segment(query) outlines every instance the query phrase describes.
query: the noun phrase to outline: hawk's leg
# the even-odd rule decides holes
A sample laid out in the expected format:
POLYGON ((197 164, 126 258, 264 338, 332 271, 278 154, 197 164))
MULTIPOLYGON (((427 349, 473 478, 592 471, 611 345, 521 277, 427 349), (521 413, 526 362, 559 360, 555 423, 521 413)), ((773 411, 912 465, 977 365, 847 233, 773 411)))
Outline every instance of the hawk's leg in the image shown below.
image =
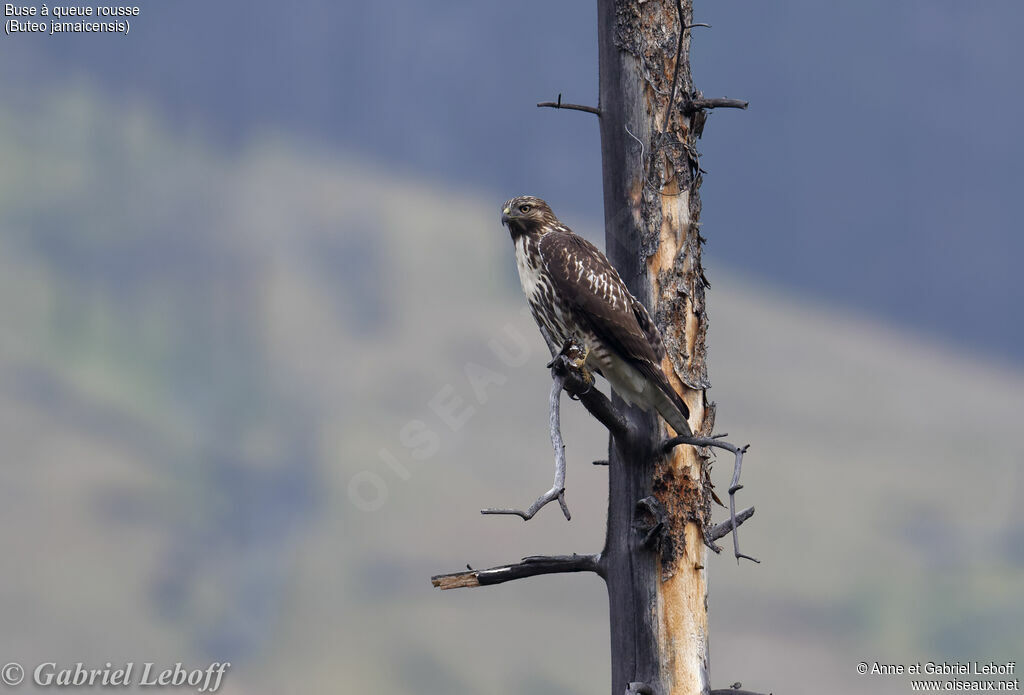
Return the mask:
POLYGON ((561 349, 546 366, 550 369, 554 369, 559 362, 563 363, 562 367, 574 369, 580 376, 587 386, 586 390, 579 394, 570 393, 570 397, 578 401, 580 396, 588 392, 594 383, 594 377, 592 371, 586 367, 586 363, 591 351, 589 346, 582 345, 573 337, 566 339, 561 349))
MULTIPOLYGON (((582 355, 576 356, 570 355, 570 361, 572 365, 578 369, 583 370, 585 369, 586 362, 591 351, 589 346, 585 346, 582 352, 582 355)), ((574 342, 577 351, 578 353, 578 347, 574 342)))

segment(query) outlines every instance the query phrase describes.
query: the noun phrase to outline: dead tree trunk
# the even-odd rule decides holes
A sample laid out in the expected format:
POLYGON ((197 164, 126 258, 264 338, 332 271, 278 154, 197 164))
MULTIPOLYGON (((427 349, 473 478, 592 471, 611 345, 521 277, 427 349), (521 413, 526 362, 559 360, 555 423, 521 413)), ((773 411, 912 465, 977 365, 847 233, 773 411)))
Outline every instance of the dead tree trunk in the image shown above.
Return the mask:
MULTIPOLYGON (((694 96, 689 64, 689 29, 693 2, 598 0, 601 131, 607 254, 633 293, 648 306, 667 344, 665 371, 690 408, 690 426, 696 434, 711 434, 715 410, 706 400, 704 281, 701 265, 699 170, 694 142, 704 113, 687 105, 694 96)), ((711 501, 705 462, 695 447, 676 447, 665 461, 653 455, 664 436, 658 417, 630 408, 626 413, 637 434, 633 447, 611 446, 608 532, 605 549, 612 641, 612 693, 625 693, 630 683, 646 683, 657 693, 688 695, 709 692, 704 529, 709 527, 711 501), (644 545, 645 534, 660 523, 662 529, 644 545)))
MULTIPOLYGON (((647 305, 661 332, 668 352, 662 368, 689 407, 692 433, 669 433, 656 415, 609 400, 588 385, 566 359, 553 363, 552 423, 557 423, 559 383, 610 430, 608 523, 605 546, 599 554, 527 558, 513 565, 433 577, 435 586, 450 588, 495 584, 523 577, 558 572, 593 571, 605 578, 609 596, 613 694, 702 695, 710 694, 708 653, 706 549, 752 515, 752 508, 736 514, 734 501, 744 449, 711 437, 716 409, 707 399, 705 279, 701 263, 700 198, 701 171, 695 146, 710 107, 747 107, 743 101, 704 98, 693 86, 688 60, 693 0, 598 0, 600 103, 598 108, 553 102, 538 105, 594 112, 600 119, 607 254, 634 295, 647 305), (710 447, 724 448, 735 455, 728 522, 711 525, 710 447)), ((547 502, 560 493, 557 480, 547 502)))

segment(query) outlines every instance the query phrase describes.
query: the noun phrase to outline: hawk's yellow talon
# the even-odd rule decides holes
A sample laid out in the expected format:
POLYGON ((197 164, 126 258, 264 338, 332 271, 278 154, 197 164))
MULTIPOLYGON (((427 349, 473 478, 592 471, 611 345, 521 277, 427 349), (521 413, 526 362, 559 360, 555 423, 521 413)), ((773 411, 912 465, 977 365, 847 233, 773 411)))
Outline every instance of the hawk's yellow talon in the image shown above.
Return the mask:
POLYGON ((582 357, 575 358, 571 360, 574 367, 583 371, 590 352, 589 346, 584 347, 584 348, 582 357))

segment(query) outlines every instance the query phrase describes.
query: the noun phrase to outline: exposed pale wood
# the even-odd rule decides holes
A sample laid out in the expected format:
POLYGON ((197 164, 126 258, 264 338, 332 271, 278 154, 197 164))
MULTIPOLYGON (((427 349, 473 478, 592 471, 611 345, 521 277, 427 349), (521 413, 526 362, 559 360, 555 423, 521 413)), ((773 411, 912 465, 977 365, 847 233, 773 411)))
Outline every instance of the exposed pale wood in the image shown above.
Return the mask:
POLYGON ((467 572, 443 575, 437 575, 431 578, 432 585, 443 590, 481 586, 476 572, 472 571, 467 572))

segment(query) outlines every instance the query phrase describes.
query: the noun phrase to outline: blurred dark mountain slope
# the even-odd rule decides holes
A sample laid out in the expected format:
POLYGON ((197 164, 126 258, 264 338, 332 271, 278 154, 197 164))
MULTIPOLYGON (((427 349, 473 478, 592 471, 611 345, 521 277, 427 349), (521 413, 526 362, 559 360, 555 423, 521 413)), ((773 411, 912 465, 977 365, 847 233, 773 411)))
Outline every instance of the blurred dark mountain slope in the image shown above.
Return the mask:
MULTIPOLYGON (((229 692, 595 692, 607 684, 605 596, 599 583, 584 577, 549 578, 487 590, 438 594, 426 580, 435 572, 497 563, 533 553, 591 551, 601 544, 604 507, 603 435, 579 408, 565 405, 572 523, 546 512, 528 524, 479 516, 481 506, 527 503, 550 479, 544 349, 515 286, 509 242, 495 215, 499 200, 394 173, 348 154, 279 135, 253 135, 233 149, 176 130, 144 105, 114 107, 82 88, 0 109, 0 436, 6 456, 0 479, 0 553, 9 569, 0 575, 0 650, 12 660, 225 659, 235 662, 229 692), (452 427, 443 414, 455 398, 466 422, 452 427)), ((757 568, 714 557, 711 564, 713 674, 786 692, 906 692, 899 679, 867 684, 853 674, 856 661, 883 654, 932 659, 1011 659, 1020 654, 1022 538, 1019 414, 1024 411, 1024 375, 958 353, 718 269, 711 265, 711 395, 721 402, 720 429, 752 444, 742 497, 759 511, 742 532, 746 550, 765 560, 757 568)), ((559 210, 573 227, 593 233, 596 223, 568 208, 559 210)))
MULTIPOLYGON (((710 258, 774 284, 862 311, 1001 358, 1024 359, 1024 322, 1016 321, 1024 294, 1014 260, 1024 255, 1017 203, 1022 185, 1024 94, 1018 87, 1024 49, 1016 30, 1024 21, 1024 5, 1013 0, 828 3, 803 0, 785 3, 697 2, 697 19, 714 26, 693 31, 693 63, 698 86, 710 95, 749 98, 751 111, 713 113, 701 148, 706 156, 705 215, 710 258)), ((285 130, 300 138, 331 143, 396 169, 475 188, 495 199, 530 191, 595 216, 601 209, 597 125, 589 115, 536 110, 534 104, 562 92, 569 101, 596 102, 594 3, 405 2, 389 3, 178 0, 146 3, 129 36, 6 37, 0 44, 0 85, 6 102, 17 102, 36 90, 85 79, 129 107, 137 98, 156 104, 176 132, 208 128, 217 142, 239 148, 262 129, 285 130)))

